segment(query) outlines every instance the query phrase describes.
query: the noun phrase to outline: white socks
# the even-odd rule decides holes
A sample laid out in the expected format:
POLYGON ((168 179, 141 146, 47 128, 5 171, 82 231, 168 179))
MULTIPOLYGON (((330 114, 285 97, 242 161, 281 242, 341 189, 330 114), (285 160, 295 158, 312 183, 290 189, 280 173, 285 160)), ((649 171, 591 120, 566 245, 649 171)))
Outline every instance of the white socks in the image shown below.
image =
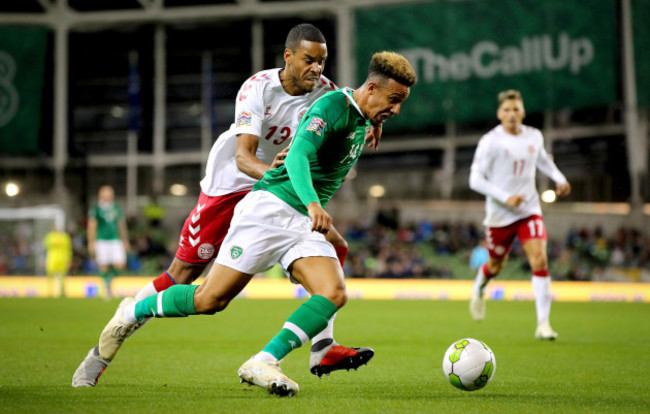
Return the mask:
POLYGON ((157 294, 158 292, 155 288, 153 282, 150 282, 138 292, 135 297, 136 300, 139 301, 153 295, 157 294))
POLYGON ((549 322, 552 297, 550 288, 551 280, 550 276, 532 276, 532 285, 535 298, 535 302, 536 308, 538 325, 544 322, 549 322))
POLYGON ((315 344, 324 339, 333 339, 333 331, 334 327, 333 325, 337 314, 335 313, 330 319, 326 328, 311 339, 312 344, 315 344))
POLYGON ((482 297, 484 293, 484 289, 487 284, 487 280, 483 272, 483 266, 480 266, 475 279, 473 290, 473 295, 477 297, 482 297))

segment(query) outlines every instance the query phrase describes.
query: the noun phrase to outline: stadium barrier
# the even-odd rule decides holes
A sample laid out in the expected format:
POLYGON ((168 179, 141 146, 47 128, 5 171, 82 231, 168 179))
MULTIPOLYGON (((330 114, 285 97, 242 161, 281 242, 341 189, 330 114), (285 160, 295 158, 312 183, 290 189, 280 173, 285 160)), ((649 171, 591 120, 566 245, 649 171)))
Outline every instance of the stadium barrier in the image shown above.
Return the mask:
MULTIPOLYGON (((473 281, 469 280, 393 279, 346 279, 349 297, 353 299, 411 299, 434 300, 469 300, 472 289, 473 281)), ((650 302, 650 284, 637 283, 576 282, 555 281, 552 285, 552 294, 555 301, 571 301, 578 302, 591 301, 650 302)), ((255 278, 239 296, 245 298, 264 298, 281 299, 306 297, 307 293, 301 285, 294 285, 283 279, 271 279, 255 278)), ((46 277, 28 277, 13 276, 0 278, 0 297, 47 297, 51 295, 46 277)), ((522 300, 534 300, 530 281, 501 281, 495 280, 488 286, 487 293, 490 299, 511 301, 522 300)), ((67 297, 74 298, 104 297, 104 288, 102 278, 95 277, 67 277, 65 281, 65 292, 67 297)), ((113 293, 117 296, 132 296, 153 279, 150 277, 118 277, 113 280, 113 293)))

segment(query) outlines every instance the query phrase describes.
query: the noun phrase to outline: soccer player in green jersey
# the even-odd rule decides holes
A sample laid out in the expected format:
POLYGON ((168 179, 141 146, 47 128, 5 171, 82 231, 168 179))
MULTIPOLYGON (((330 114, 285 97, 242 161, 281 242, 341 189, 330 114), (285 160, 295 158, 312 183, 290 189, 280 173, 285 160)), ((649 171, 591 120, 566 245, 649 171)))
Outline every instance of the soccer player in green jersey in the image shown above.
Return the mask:
POLYGON ((137 302, 132 298, 126 298, 102 333, 99 346, 106 349, 119 346, 139 322, 149 317, 182 317, 198 314, 213 314, 226 308, 229 303, 248 283, 254 275, 279 263, 295 283, 301 284, 312 296, 290 316, 278 334, 259 352, 242 365, 238 372, 241 381, 262 387, 279 396, 294 396, 299 390, 299 385, 282 373, 278 362, 294 349, 304 344, 326 327, 332 315, 345 305, 347 298, 343 272, 334 249, 324 236, 332 227, 332 219, 324 208, 360 155, 367 129, 372 125, 379 125, 397 114, 416 80, 414 70, 403 56, 389 51, 373 54, 366 82, 356 90, 346 88, 328 93, 313 104, 301 120, 283 166, 267 171, 251 192, 237 205, 229 230, 214 264, 204 282, 198 286, 177 285, 137 302))
POLYGON ((129 249, 129 243, 126 222, 121 207, 114 202, 114 191, 111 186, 105 185, 100 188, 98 194, 98 202, 89 210, 87 228, 88 250, 90 255, 95 258, 101 276, 105 283, 105 297, 108 299, 112 297, 111 282, 118 272, 126 268, 126 253, 129 249))

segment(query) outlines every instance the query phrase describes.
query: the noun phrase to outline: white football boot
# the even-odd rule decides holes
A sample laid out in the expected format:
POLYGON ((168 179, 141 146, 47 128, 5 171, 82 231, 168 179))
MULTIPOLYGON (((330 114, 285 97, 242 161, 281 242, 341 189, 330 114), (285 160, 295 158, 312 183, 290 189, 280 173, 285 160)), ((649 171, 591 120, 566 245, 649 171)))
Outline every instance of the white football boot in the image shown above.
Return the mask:
POLYGON ((291 397, 298 393, 299 389, 298 384, 283 374, 277 361, 271 362, 255 362, 252 357, 239 368, 238 374, 242 383, 245 382, 249 384, 259 386, 265 389, 271 394, 282 396, 287 396, 291 397))
POLYGON ((479 321, 485 319, 486 310, 486 306, 485 301, 482 295, 472 294, 470 301, 469 308, 471 315, 473 319, 479 321))
POLYGON ((123 299, 113 317, 105 327, 101 334, 98 349, 100 357, 110 362, 115 356, 122 344, 126 339, 138 325, 137 323, 132 324, 128 323, 123 320, 123 311, 126 306, 137 301, 132 297, 128 297, 123 299))
POLYGON ((558 333, 553 330, 548 321, 544 321, 537 326, 535 333, 535 338, 543 340, 554 340, 558 337, 558 333))
POLYGON ((104 359, 99 355, 98 346, 95 346, 90 350, 85 358, 74 373, 72 381, 72 387, 94 387, 97 383, 100 377, 109 364, 111 362, 104 359))

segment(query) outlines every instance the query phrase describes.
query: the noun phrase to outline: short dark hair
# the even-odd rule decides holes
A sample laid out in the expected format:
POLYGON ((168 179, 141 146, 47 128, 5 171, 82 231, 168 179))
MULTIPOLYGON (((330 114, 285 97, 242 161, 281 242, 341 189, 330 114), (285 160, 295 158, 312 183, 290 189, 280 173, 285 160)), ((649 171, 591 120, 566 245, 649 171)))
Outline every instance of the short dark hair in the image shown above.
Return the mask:
POLYGON ((400 54, 393 52, 386 51, 376 53, 372 56, 368 71, 368 78, 379 76, 386 78, 391 78, 400 83, 409 87, 413 86, 417 82, 417 77, 414 70, 406 58, 400 54))
POLYGON ((513 99, 521 101, 523 104, 523 99, 521 93, 517 90, 511 89, 500 92, 497 97, 499 105, 500 106, 504 101, 513 99))
POLYGON ((285 48, 295 52, 299 48, 302 41, 308 41, 322 43, 326 43, 324 35, 318 28, 311 24, 307 23, 303 23, 295 26, 289 31, 285 44, 285 48))

